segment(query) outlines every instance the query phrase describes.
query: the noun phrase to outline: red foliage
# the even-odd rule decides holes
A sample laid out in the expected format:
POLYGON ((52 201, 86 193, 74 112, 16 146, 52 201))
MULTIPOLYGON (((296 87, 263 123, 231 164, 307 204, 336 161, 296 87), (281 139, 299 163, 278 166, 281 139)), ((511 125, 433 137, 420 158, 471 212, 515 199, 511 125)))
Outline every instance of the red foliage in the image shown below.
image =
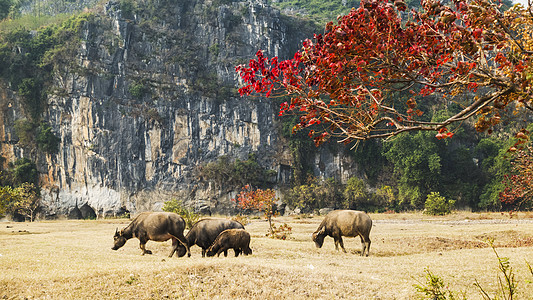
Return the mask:
POLYGON ((435 0, 422 0, 422 10, 399 13, 408 9, 404 1, 397 0, 392 3, 386 0, 362 0, 359 8, 338 19, 338 24, 327 23, 324 34, 315 35, 313 40, 306 40, 292 59, 279 61, 277 57, 269 59, 259 50, 249 64, 237 66, 236 70, 245 84, 239 91, 242 96, 256 93, 271 97, 278 95, 290 95, 292 101, 281 104, 280 115, 293 111, 301 113, 300 122, 293 127, 295 131, 318 123, 323 125, 310 133, 318 145, 330 136, 339 137, 343 142, 396 135, 401 132, 413 130, 436 130, 438 138, 450 138, 454 134, 442 129, 455 122, 461 122, 477 114, 479 118, 476 129, 483 132, 496 123, 497 110, 506 108, 508 104, 519 99, 528 109, 531 101, 529 85, 532 76, 520 76, 529 65, 532 52, 516 46, 522 43, 520 34, 510 30, 513 20, 523 12, 519 11, 504 14, 489 0, 453 0, 454 7, 446 6, 435 0), (463 111, 442 122, 424 122, 417 120, 424 113, 417 108, 414 98, 409 100, 404 109, 393 104, 391 92, 409 89, 418 100, 433 94, 451 98, 463 92, 476 92, 483 87, 485 93, 468 101, 463 111), (498 51, 496 56, 490 54, 498 51))
POLYGON ((275 203, 278 199, 276 198, 275 191, 270 189, 263 190, 259 189, 253 190, 250 185, 246 185, 237 196, 237 197, 231 200, 236 202, 238 208, 245 209, 256 210, 264 213, 265 218, 269 221, 269 235, 276 236, 277 233, 274 228, 272 222, 272 217, 276 216, 276 211, 274 209, 275 203))
POLYGON ((259 211, 264 213, 266 218, 269 219, 275 215, 274 206, 275 202, 277 199, 274 191, 270 189, 263 190, 259 189, 254 190, 247 184, 235 198, 231 200, 237 203, 237 207, 246 210, 254 210, 259 211))
POLYGON ((525 146, 521 145, 527 142, 529 132, 525 131, 522 131, 516 135, 519 140, 508 152, 512 152, 513 157, 511 163, 511 174, 506 175, 504 181, 506 188, 500 195, 500 200, 504 203, 512 206, 518 209, 523 208, 533 208, 533 147, 530 145, 525 146))

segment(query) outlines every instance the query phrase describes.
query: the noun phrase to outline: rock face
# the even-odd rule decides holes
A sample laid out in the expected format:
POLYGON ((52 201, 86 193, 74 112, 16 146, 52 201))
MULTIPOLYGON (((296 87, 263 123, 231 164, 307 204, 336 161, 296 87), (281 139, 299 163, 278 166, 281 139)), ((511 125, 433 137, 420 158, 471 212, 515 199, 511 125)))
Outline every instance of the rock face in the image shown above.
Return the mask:
MULTIPOLYGON (((175 198, 198 210, 222 213, 232 212, 231 193, 224 194, 211 183, 198 180, 198 167, 221 156, 245 159, 249 153, 256 153, 260 164, 266 168, 278 171, 278 179, 288 177, 282 172, 292 165, 292 157, 276 130, 277 107, 269 100, 240 98, 236 92, 238 84, 234 69, 235 65, 247 62, 259 48, 269 54, 287 58, 309 34, 297 22, 281 15, 263 1, 179 0, 138 2, 136 10, 125 11, 118 2, 108 2, 101 13, 83 28, 81 46, 76 57, 61 70, 56 70, 54 78, 54 93, 48 94, 48 106, 44 116, 61 140, 58 154, 39 155, 36 159, 41 176, 43 203, 46 213, 66 215, 78 203, 87 203, 99 216, 114 215, 126 210, 132 213, 150 210, 160 210, 165 201, 175 198)), ((13 142, 13 123, 17 116, 16 96, 5 86, 2 90, 2 155, 10 160, 25 155, 13 142)), ((355 170, 353 162, 324 150, 317 154, 315 161, 317 175, 346 180, 355 170)))

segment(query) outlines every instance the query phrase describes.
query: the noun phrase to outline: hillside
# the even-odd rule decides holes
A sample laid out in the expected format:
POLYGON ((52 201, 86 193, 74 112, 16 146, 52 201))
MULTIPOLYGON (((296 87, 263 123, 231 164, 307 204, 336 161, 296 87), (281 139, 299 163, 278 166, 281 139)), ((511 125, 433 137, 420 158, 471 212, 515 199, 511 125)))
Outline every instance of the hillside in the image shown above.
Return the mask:
MULTIPOLYGON (((257 98, 241 98, 236 91, 239 86, 233 67, 249 61, 260 48, 269 56, 291 57, 303 40, 320 31, 317 25, 355 4, 349 1, 271 1, 266 1, 196 0, 188 1, 154 0, 138 1, 124 0, 75 2, 50 0, 39 2, 18 2, 21 15, 0 22, 0 151, 2 162, 1 186, 15 186, 23 182, 34 182, 40 189, 43 216, 66 215, 76 205, 88 204, 101 216, 112 216, 125 211, 159 210, 165 201, 176 198, 186 206, 203 213, 235 213, 231 199, 244 184, 276 189, 280 198, 280 210, 310 212, 323 208, 352 208, 373 211, 394 211, 423 208, 427 195, 434 191, 455 202, 457 208, 484 209, 502 209, 498 196, 508 163, 504 158, 511 134, 499 128, 491 135, 477 134, 467 122, 460 127, 451 141, 438 141, 431 132, 408 134, 389 141, 370 141, 356 145, 341 145, 331 142, 317 149, 304 132, 291 132, 298 116, 278 118, 279 103, 257 98)), ((441 118, 460 107, 451 103, 446 111, 436 111, 426 118, 441 118)), ((521 128, 529 124, 510 119, 506 127, 521 128)), ((406 103, 400 94, 397 103, 406 103)))

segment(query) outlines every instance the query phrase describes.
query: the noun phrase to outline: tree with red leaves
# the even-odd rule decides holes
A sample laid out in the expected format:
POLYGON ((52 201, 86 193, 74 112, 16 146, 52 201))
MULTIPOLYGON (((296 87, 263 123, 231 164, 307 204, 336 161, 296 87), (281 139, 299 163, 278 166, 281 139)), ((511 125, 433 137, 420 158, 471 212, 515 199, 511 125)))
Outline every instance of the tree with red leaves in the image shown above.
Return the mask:
POLYGON ((478 117, 475 126, 479 132, 488 131, 502 119, 502 110, 509 109, 529 113, 533 110, 532 96, 533 92, 533 11, 518 5, 504 11, 500 4, 487 0, 453 0, 449 7, 436 0, 421 0, 421 10, 408 10, 403 0, 362 0, 359 8, 338 19, 338 24, 328 23, 323 34, 315 35, 313 40, 306 40, 292 59, 280 61, 277 57, 267 58, 261 50, 247 65, 236 66, 236 70, 245 85, 239 89, 241 95, 259 94, 268 97, 289 96, 291 100, 280 105, 280 116, 290 112, 301 112, 300 121, 293 128, 297 130, 315 125, 309 133, 317 145, 332 137, 346 143, 359 140, 390 137, 403 132, 418 130, 434 130, 438 139, 454 136, 450 124, 460 124, 467 119, 478 117), (457 102, 463 109, 442 121, 424 120, 421 102, 426 101, 431 94, 441 107, 457 102), (409 99, 400 104, 393 93, 409 92, 409 99))
POLYGON ((511 174, 506 175, 504 179, 505 189, 500 195, 500 200, 504 203, 511 206, 516 210, 533 208, 533 146, 527 144, 526 146, 522 146, 517 149, 514 145, 509 151, 512 152, 511 169, 511 174))
POLYGON ((275 203, 277 200, 274 190, 268 189, 264 190, 260 189, 253 190, 251 186, 246 185, 236 197, 232 201, 236 202, 238 208, 245 210, 254 210, 262 212, 268 221, 270 234, 274 235, 274 231, 272 223, 272 217, 276 215, 275 207, 275 203))

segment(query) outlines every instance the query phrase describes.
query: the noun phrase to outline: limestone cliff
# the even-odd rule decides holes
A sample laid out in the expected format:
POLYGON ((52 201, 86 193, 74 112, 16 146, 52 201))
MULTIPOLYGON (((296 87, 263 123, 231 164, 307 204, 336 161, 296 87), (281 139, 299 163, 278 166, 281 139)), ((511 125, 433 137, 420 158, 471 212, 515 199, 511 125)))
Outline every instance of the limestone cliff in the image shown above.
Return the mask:
MULTIPOLYGON (((54 72, 52 91, 47 95, 47 106, 44 116, 61 140, 58 154, 33 154, 41 174, 43 204, 47 214, 65 214, 76 204, 88 203, 100 216, 113 214, 123 208, 133 212, 160 209, 164 201, 174 198, 180 199, 195 209, 207 208, 214 212, 231 212, 231 192, 227 193, 213 184, 198 178, 198 167, 221 156, 245 159, 249 153, 257 153, 261 166, 278 172, 277 181, 288 176, 282 173, 291 169, 292 157, 276 129, 277 107, 270 100, 240 98, 236 92, 238 84, 234 67, 249 60, 259 48, 269 55, 287 57, 296 50, 302 39, 311 36, 298 23, 284 16, 261 0, 240 1, 200 0, 137 1, 137 7, 126 10, 116 1, 107 2, 93 21, 84 24, 81 46, 69 63, 54 72)), ((3 85, 1 93, 2 156, 10 160, 30 154, 17 146, 12 124, 20 115, 16 94, 3 85)), ((316 175, 344 180, 356 171, 353 162, 343 156, 323 150, 315 156, 316 175)))

